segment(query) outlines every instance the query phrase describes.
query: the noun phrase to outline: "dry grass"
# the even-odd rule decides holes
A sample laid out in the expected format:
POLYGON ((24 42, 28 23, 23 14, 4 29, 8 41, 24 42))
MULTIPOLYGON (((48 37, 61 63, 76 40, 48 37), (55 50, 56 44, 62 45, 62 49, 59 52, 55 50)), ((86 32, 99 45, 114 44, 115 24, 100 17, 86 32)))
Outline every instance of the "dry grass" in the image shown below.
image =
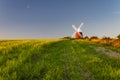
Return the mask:
POLYGON ((120 48, 120 40, 118 39, 108 39, 110 40, 104 39, 93 39, 90 41, 103 44, 107 45, 111 45, 115 47, 120 48))

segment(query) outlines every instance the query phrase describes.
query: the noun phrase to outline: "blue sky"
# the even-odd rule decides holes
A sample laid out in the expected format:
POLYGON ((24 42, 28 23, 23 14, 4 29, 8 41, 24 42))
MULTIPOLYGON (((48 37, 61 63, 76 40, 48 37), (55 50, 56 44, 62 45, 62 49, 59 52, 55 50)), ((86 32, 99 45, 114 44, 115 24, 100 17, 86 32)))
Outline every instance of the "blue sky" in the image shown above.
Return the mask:
POLYGON ((104 37, 102 36, 116 37, 119 33, 120 35, 120 0, 0 0, 0 39, 26 39, 31 38, 29 39, 44 38, 57 38, 66 36, 70 36, 73 34, 74 30, 72 27, 73 23, 77 28, 81 22, 84 22, 82 29, 84 36, 93 36, 104 37))

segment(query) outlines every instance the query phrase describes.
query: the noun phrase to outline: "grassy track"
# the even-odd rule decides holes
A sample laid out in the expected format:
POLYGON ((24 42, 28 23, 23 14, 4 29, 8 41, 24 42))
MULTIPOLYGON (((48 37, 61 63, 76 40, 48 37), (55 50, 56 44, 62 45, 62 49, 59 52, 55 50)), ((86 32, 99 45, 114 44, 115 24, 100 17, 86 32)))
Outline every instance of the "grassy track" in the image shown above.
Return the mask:
MULTIPOLYGON (((84 41, 74 40, 20 40, 16 41, 0 41, 0 80, 119 80, 120 78, 120 59, 115 57, 112 57, 108 55, 101 51, 96 51, 96 47, 105 47, 100 45, 84 41)), ((114 48, 113 52, 115 50, 114 48)))

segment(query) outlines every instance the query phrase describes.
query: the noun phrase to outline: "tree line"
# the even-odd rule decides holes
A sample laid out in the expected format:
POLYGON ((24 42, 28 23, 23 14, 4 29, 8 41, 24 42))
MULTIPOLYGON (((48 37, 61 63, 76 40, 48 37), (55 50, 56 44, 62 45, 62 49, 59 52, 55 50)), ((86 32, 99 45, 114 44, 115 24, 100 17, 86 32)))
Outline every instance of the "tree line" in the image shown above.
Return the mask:
MULTIPOLYGON (((116 35, 116 38, 114 38, 106 37, 106 36, 102 38, 100 38, 96 36, 92 36, 90 37, 86 36, 80 39, 85 40, 86 40, 95 42, 107 45, 111 45, 117 47, 119 47, 120 49, 120 33, 117 37, 116 35)), ((76 39, 74 38, 72 38, 68 36, 64 37, 61 39, 74 40, 76 39)))
POLYGON ((96 36, 92 36, 90 37, 86 36, 82 39, 87 40, 95 42, 100 43, 107 45, 111 45, 117 47, 119 47, 120 49, 120 33, 117 37, 116 35, 116 38, 114 38, 106 37, 106 36, 102 38, 100 38, 96 36))

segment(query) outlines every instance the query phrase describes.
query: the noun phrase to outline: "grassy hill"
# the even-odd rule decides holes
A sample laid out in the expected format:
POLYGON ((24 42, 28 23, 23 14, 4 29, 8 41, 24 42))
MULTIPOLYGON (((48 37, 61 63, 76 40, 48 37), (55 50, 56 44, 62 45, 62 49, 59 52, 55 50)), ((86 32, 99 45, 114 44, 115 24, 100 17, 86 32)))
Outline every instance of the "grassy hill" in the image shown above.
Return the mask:
POLYGON ((110 48, 105 46, 87 41, 77 40, 12 40, 8 41, 2 40, 4 41, 0 41, 0 80, 119 80, 120 78, 120 53, 117 48, 114 48, 114 51, 110 46, 110 48))

